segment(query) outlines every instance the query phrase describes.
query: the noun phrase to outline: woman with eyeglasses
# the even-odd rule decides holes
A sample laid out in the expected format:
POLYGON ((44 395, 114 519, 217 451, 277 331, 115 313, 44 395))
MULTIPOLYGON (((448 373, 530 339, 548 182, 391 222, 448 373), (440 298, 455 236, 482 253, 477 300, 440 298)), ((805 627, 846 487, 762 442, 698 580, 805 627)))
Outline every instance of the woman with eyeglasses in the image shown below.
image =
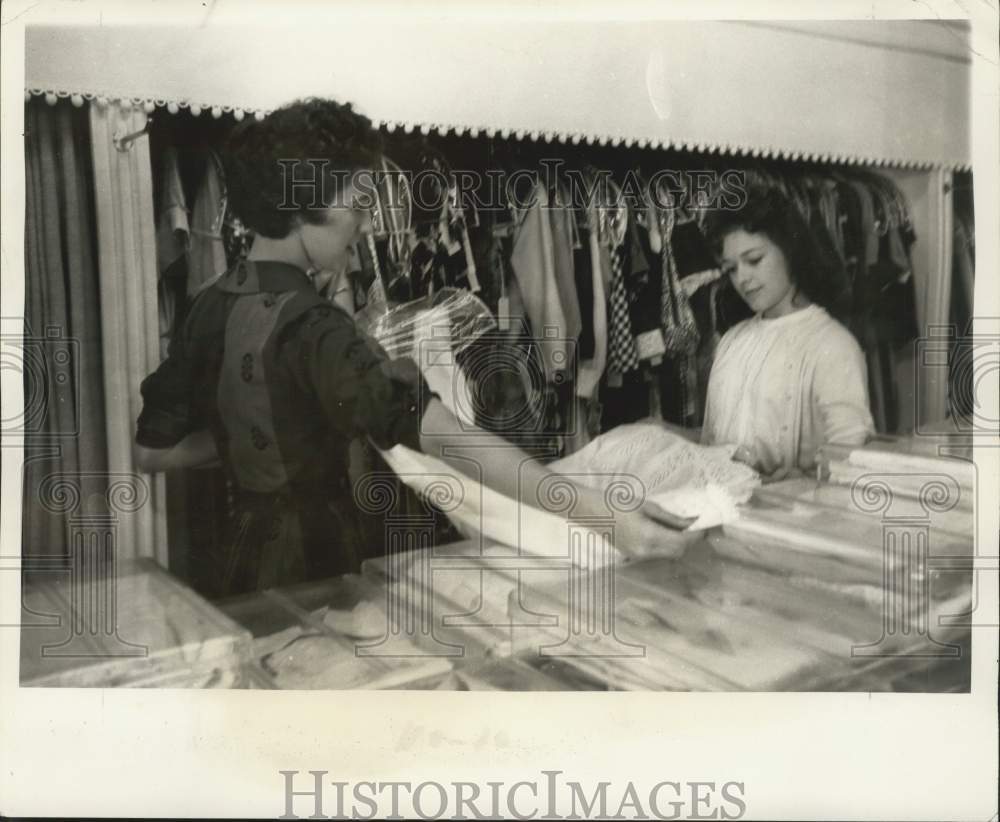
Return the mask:
MULTIPOLYGON (((348 445, 354 437, 367 436, 382 450, 401 443, 445 460, 464 473, 476 464, 483 483, 525 504, 538 506, 537 488, 550 473, 507 442, 486 432, 468 431, 428 388, 416 365, 409 359, 392 360, 355 326, 352 316, 323 296, 330 283, 345 271, 355 245, 371 231, 372 173, 379 156, 379 137, 368 119, 332 100, 309 99, 279 108, 261 121, 248 120, 236 126, 223 155, 232 210, 256 236, 248 256, 198 294, 162 365, 141 384, 144 406, 138 420, 135 457, 140 470, 159 471, 221 462, 236 491, 235 514, 226 546, 213 565, 218 596, 259 589, 356 570, 345 529, 353 501, 348 475, 348 445)), ((626 554, 676 554, 681 546, 669 533, 689 522, 650 508, 616 516, 616 547, 626 554)), ((603 493, 580 487, 581 513, 604 511, 603 493)))

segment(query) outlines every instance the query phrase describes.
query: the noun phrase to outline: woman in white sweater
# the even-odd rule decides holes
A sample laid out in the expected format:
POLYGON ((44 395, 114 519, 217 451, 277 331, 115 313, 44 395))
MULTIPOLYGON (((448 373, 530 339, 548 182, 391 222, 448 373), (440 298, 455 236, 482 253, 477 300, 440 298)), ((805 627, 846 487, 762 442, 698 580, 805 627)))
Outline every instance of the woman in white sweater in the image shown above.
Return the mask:
POLYGON ((846 292, 837 261, 825 258, 795 205, 775 191, 750 197, 742 209, 714 214, 707 229, 722 271, 755 315, 731 328, 719 342, 710 376, 702 443, 739 445, 737 456, 772 480, 814 469, 817 448, 824 443, 862 444, 875 431, 868 401, 866 366, 863 353, 851 332, 830 315, 846 292))

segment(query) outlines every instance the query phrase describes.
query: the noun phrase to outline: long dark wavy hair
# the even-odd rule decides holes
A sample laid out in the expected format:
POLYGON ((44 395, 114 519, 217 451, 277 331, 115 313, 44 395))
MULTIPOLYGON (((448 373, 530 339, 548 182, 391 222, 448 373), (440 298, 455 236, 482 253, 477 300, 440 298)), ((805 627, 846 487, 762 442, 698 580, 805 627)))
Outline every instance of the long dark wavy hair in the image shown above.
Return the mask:
MULTIPOLYGON (((797 288, 811 301, 842 321, 848 316, 851 306, 850 290, 843 262, 831 242, 825 244, 792 201, 776 189, 749 191, 745 204, 735 210, 716 210, 707 217, 705 227, 706 237, 717 259, 721 257, 723 243, 727 235, 736 230, 764 234, 780 248, 786 259, 790 276, 797 288)), ((727 326, 752 313, 727 280, 720 302, 720 313, 727 326)))
MULTIPOLYGON (((229 136, 222 155, 228 194, 233 211, 253 232, 272 238, 283 238, 290 232, 296 219, 314 223, 322 222, 320 209, 311 207, 314 203, 314 191, 306 186, 289 189, 291 203, 286 203, 285 169, 279 161, 325 164, 326 178, 324 203, 328 205, 337 193, 337 173, 373 168, 381 152, 381 138, 368 118, 353 111, 352 105, 321 98, 309 98, 293 102, 272 112, 261 121, 249 118, 236 126, 229 136)), ((295 173, 297 179, 310 178, 318 166, 301 166, 295 173)))

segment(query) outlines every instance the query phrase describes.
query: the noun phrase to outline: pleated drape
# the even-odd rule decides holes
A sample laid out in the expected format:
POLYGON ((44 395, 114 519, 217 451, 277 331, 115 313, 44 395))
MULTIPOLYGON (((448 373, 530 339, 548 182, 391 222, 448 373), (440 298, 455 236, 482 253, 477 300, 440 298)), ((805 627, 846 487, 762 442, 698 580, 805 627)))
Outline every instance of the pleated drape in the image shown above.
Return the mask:
POLYGON ((108 470, 100 303, 89 123, 86 110, 76 109, 65 99, 50 107, 39 98, 25 104, 25 159, 26 169, 24 377, 26 416, 22 533, 25 556, 64 555, 68 552, 68 516, 43 502, 42 484, 49 475, 88 476, 86 492, 102 494, 107 483, 101 478, 108 470))

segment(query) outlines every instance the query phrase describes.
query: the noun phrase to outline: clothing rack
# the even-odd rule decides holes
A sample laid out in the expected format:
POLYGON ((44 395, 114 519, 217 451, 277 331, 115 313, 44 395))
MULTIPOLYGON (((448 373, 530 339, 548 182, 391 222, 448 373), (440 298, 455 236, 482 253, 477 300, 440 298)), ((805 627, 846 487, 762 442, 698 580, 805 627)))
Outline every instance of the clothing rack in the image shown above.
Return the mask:
MULTIPOLYGON (((696 154, 579 145, 564 147, 562 171, 580 172, 588 189, 599 181, 599 191, 614 208, 597 208, 599 247, 624 250, 635 231, 647 253, 661 258, 653 263, 652 285, 628 281, 633 272, 622 271, 628 313, 648 303, 648 316, 639 322, 646 334, 639 351, 622 361, 610 356, 600 391, 639 390, 633 405, 680 424, 697 425, 700 419, 699 391, 714 343, 732 320, 739 318, 739 307, 726 283, 720 281, 712 261, 688 269, 685 264, 664 279, 673 250, 674 231, 697 240, 708 212, 707 203, 699 203, 688 174, 702 159, 707 169, 741 171, 749 188, 777 188, 796 202, 808 224, 824 235, 824 244, 846 270, 851 288, 863 290, 870 265, 858 263, 858 250, 843 233, 851 219, 843 212, 852 191, 863 190, 871 202, 872 232, 864 238, 869 249, 878 249, 892 232, 912 232, 912 221, 902 195, 891 181, 865 169, 757 161, 739 169, 728 158, 700 156, 696 154), (685 317, 684 327, 697 327, 695 348, 672 351, 656 338, 670 335, 669 323, 655 324, 654 311, 662 301, 661 311, 685 317), (629 175, 645 190, 652 179, 672 188, 674 208, 664 210, 650 200, 626 204, 629 175), (621 379, 635 371, 639 381, 621 379), (663 291, 663 282, 670 281, 669 294, 663 291)), ((490 140, 476 154, 466 145, 456 152, 453 140, 398 135, 399 150, 389 134, 384 172, 399 172, 401 183, 380 183, 372 237, 359 252, 361 271, 355 273, 356 308, 362 308, 376 278, 386 293, 409 294, 410 299, 445 285, 468 288, 481 294, 503 328, 524 327, 507 313, 520 297, 509 266, 496 272, 496 259, 513 253, 527 209, 479 210, 472 193, 456 190, 453 157, 475 155, 509 170, 552 153, 553 146, 525 145, 514 140, 490 140), (440 212, 416 214, 405 176, 432 168, 450 185, 440 193, 440 212), (381 202, 385 185, 395 185, 401 197, 390 207, 381 202)), ((852 326, 871 358, 869 366, 883 384, 891 383, 883 344, 881 356, 870 354, 882 344, 871 334, 879 314, 852 326)), ((587 210, 572 202, 558 207, 572 211, 570 255, 580 254, 591 231, 587 210)), ((881 407, 893 403, 893 391, 883 388, 872 393, 881 407)), ((892 413, 879 413, 882 430, 892 431, 892 413)), ((242 229, 227 211, 221 223, 229 230, 242 229)), ((609 323, 624 316, 612 311, 608 291, 609 323)), ((611 288, 610 258, 605 259, 607 287, 611 288)), ((579 363, 569 363, 567 377, 572 381, 579 363)), ((544 179, 543 168, 536 164, 539 185, 544 179)), ((853 294, 855 308, 864 301, 860 294, 853 294)), ((628 253, 618 262, 631 266, 628 253)), ((559 420, 571 418, 564 408, 559 420)), ((708 189, 708 201, 719 192, 708 189)))

